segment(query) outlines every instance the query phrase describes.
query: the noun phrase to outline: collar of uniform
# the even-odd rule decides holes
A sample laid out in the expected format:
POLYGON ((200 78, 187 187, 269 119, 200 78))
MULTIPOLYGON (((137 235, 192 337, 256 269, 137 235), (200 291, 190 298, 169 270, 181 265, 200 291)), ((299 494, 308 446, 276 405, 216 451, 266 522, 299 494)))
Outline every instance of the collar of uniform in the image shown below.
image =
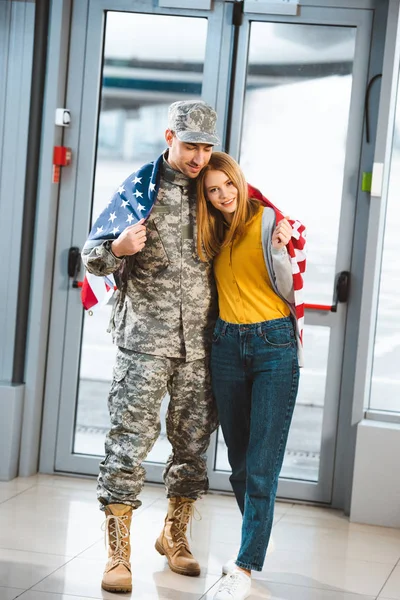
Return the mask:
POLYGON ((190 183, 190 178, 179 171, 174 170, 167 161, 168 154, 168 150, 164 153, 163 157, 162 174, 165 180, 174 184, 184 187, 188 187, 190 183))

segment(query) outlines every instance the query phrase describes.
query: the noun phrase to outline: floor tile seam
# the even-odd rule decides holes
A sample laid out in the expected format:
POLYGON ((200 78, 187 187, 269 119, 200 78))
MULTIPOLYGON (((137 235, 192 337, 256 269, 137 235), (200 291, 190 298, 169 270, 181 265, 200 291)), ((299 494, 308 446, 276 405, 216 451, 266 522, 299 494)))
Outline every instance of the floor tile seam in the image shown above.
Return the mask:
MULTIPOLYGON (((318 529, 322 528, 338 530, 337 522, 334 520, 325 519, 327 520, 320 519, 316 519, 312 522, 303 522, 286 520, 287 514, 282 516, 286 525, 291 526, 318 528, 318 529), (317 524, 323 521, 323 525, 317 524)), ((350 526, 348 522, 346 524, 346 528, 350 526)), ((346 529, 343 527, 342 525, 342 529, 346 529)), ((309 518, 312 519, 312 517, 309 518)))
POLYGON ((399 559, 389 574, 387 578, 380 589, 376 598, 379 598, 380 595, 387 584, 390 578, 394 572, 396 568, 399 564, 400 559, 399 559))
POLYGON ((19 496, 32 489, 37 486, 35 485, 30 486, 32 487, 27 488, 24 490, 18 492, 14 495, 9 498, 5 499, 7 500, 0 501, 0 506, 14 499, 18 496, 19 496))
MULTIPOLYGON (((320 552, 316 552, 310 559, 321 558, 325 561, 331 562, 335 561, 336 563, 341 561, 344 563, 354 563, 359 564, 363 566, 377 565, 389 567, 392 567, 393 562, 387 562, 367 560, 358 558, 348 558, 344 559, 340 556, 334 556, 326 554, 322 555, 320 552)), ((293 551, 283 550, 275 547, 273 552, 280 551, 287 552, 291 552, 293 551)), ((297 552, 300 552, 299 548, 297 552)))
MULTIPOLYGON (((147 505, 142 504, 140 507, 140 511, 137 516, 136 514, 135 516, 135 510, 133 510, 132 517, 132 523, 136 520, 141 518, 141 514, 148 511, 154 504, 161 500, 164 500, 164 498, 156 498, 149 503, 151 504, 145 504, 147 505)), ((167 508, 165 506, 165 511, 163 512, 166 512, 167 508)))
POLYGON ((298 526, 312 530, 315 530, 319 532, 326 530, 327 534, 331 534, 332 531, 337 532, 338 536, 346 535, 349 539, 353 538, 362 537, 369 537, 375 540, 378 538, 384 541, 391 541, 400 545, 400 536, 398 537, 388 534, 375 534, 371 532, 358 531, 350 530, 345 527, 323 526, 304 524, 297 524, 285 521, 284 522, 284 518, 279 520, 282 526, 285 526, 289 529, 295 529, 293 525, 298 526))
MULTIPOLYGON (((336 555, 328 554, 322 549, 318 549, 311 552, 318 557, 325 559, 338 561, 339 560, 360 562, 369 564, 392 565, 394 560, 369 560, 369 559, 346 556, 346 558, 343 558, 343 553, 336 555)), ((284 552, 297 553, 308 549, 303 546, 300 548, 281 548, 274 540, 274 552, 284 552)), ((394 559, 396 564, 398 563, 398 559, 394 559)))
POLYGON ((54 484, 52 485, 47 484, 43 484, 39 485, 36 484, 31 487, 23 491, 28 491, 35 487, 43 491, 47 491, 47 490, 58 493, 58 494, 62 494, 66 495, 66 493, 72 493, 78 495, 83 493, 87 494, 91 494, 96 499, 96 488, 91 489, 79 488, 73 488, 66 486, 58 486, 54 484))
POLYGON ((273 524, 272 527, 272 532, 276 526, 281 522, 284 516, 285 515, 281 515, 279 518, 275 517, 274 518, 273 524))
POLYGON ((301 513, 293 513, 289 512, 285 513, 285 517, 299 519, 307 519, 312 520, 316 522, 330 521, 336 523, 341 523, 352 524, 348 517, 343 516, 334 516, 327 512, 325 515, 319 514, 313 513, 315 514, 309 513, 305 514, 301 513))
MULTIPOLYGON (((59 596, 60 598, 65 595, 72 598, 76 598, 80 600, 83 598, 81 594, 78 595, 74 593, 69 592, 67 593, 63 592, 59 593, 59 592, 40 590, 36 590, 31 588, 27 588, 29 589, 23 591, 20 595, 15 598, 14 600, 21 598, 22 594, 33 591, 32 592, 49 595, 59 596)), ((93 600, 102 600, 103 596, 99 595, 100 596, 93 596, 89 594, 85 594, 85 598, 93 600)), ((124 599, 124 596, 120 597, 124 599)))
POLYGON ((332 518, 341 519, 348 519, 348 516, 345 515, 343 510, 331 508, 330 506, 322 506, 320 505, 316 506, 297 504, 293 504, 287 512, 292 515, 303 516, 307 517, 312 511, 316 515, 320 515, 320 517, 314 516, 314 518, 324 518, 329 514, 332 518), (310 510, 299 510, 299 508, 306 508, 310 510), (325 513, 323 517, 323 513, 325 513))
POLYGON ((16 596, 15 597, 13 600, 17 600, 17 599, 22 597, 23 594, 26 594, 24 593, 30 590, 28 588, 27 590, 23 590, 21 593, 16 596))
POLYGON ((344 589, 338 586, 331 586, 328 584, 310 585, 295 584, 275 579, 264 578, 266 579, 253 579, 253 582, 261 581, 270 583, 275 584, 283 585, 306 589, 326 591, 329 592, 337 592, 345 594, 351 594, 360 596, 361 599, 366 598, 374 598, 374 594, 363 594, 365 593, 351 591, 347 589, 344 589))
POLYGON ((12 599, 15 600, 21 597, 27 590, 19 588, 17 588, 6 586, 0 586, 0 591, 1 589, 8 590, 21 590, 21 593, 20 593, 12 599))
MULTIPOLYGON (((33 588, 35 587, 53 575, 58 571, 74 560, 74 556, 67 561, 60 565, 52 571, 31 586, 27 588, 24 592, 35 591, 42 593, 42 590, 34 590, 33 588)), ((60 596, 62 595, 61 593, 60 596)))
POLYGON ((79 558, 82 560, 90 560, 86 558, 84 558, 82 559, 81 555, 89 550, 99 543, 100 541, 104 540, 104 536, 100 536, 98 539, 84 549, 77 553, 73 558, 74 559, 79 558))
POLYGON ((198 600, 200 600, 204 599, 209 592, 222 580, 223 576, 221 575, 219 575, 218 579, 200 596, 198 600))
POLYGON ((57 479, 45 480, 37 483, 38 487, 53 487, 57 489, 73 489, 90 491, 92 490, 96 491, 96 477, 90 482, 82 479, 83 483, 75 481, 71 481, 70 478, 64 478, 61 480, 57 479))
MULTIPOLYGON (((291 504, 293 505, 291 505, 286 509, 282 512, 282 516, 288 516, 289 514, 292 510, 295 505, 291 504)), ((281 508, 282 507, 279 507, 279 511, 281 508)))
MULTIPOLYGON (((327 524, 326 522, 322 525, 318 525, 319 519, 315 519, 315 523, 304 522, 300 522, 286 521, 284 517, 288 515, 282 515, 280 522, 283 518, 284 522, 283 524, 289 527, 300 527, 318 529, 334 530, 340 532, 345 531, 353 535, 363 535, 370 536, 375 538, 378 537, 386 539, 394 539, 400 543, 400 534, 399 532, 398 537, 394 537, 392 531, 378 533, 351 528, 352 523, 348 522, 346 527, 338 527, 336 523, 332 519, 332 523, 327 524)), ((395 529, 394 527, 389 529, 395 529)))
POLYGON ((75 558, 75 555, 73 554, 68 555, 55 553, 53 552, 42 552, 35 550, 23 550, 19 548, 3 547, 0 544, 0 551, 2 550, 6 550, 16 552, 26 553, 33 554, 39 554, 45 556, 50 556, 63 557, 68 559, 75 558))
POLYGON ((376 600, 373 595, 369 594, 365 594, 357 592, 350 592, 346 590, 338 588, 334 589, 334 588, 330 589, 326 587, 323 588, 306 585, 270 580, 261 580, 252 578, 252 583, 259 581, 268 581, 268 583, 283 585, 294 588, 310 589, 314 590, 315 589, 330 592, 337 593, 335 592, 343 593, 352 594, 356 596, 360 596, 362 599, 366 598, 370 599, 374 598, 376 600))
MULTIPOLYGON (((295 583, 291 584, 277 579, 271 579, 271 575, 268 575, 268 573, 265 573, 265 578, 260 576, 264 573, 263 572, 257 573, 258 577, 253 581, 269 581, 272 583, 283 583, 286 585, 293 585, 301 587, 307 587, 326 590, 328 584, 321 582, 317 586, 313 585, 304 585, 295 583)), ((331 586, 333 591, 338 591, 349 594, 353 594, 357 593, 362 596, 363 595, 368 596, 368 595, 372 596, 376 595, 374 593, 368 594, 364 594, 361 592, 352 592, 348 590, 339 587, 331 586)), ((293 575, 297 575, 300 577, 307 577, 310 579, 315 579, 319 575, 306 575, 301 573, 288 573, 293 575)), ((288 574, 286 571, 281 573, 279 571, 274 574, 279 577, 281 575, 283 576, 288 574)))
POLYGON ((377 600, 381 598, 381 600, 385 600, 385 598, 380 596, 380 595, 387 584, 390 578, 394 572, 396 568, 400 565, 400 557, 399 559, 389 575, 387 579, 380 590, 375 600, 377 600))

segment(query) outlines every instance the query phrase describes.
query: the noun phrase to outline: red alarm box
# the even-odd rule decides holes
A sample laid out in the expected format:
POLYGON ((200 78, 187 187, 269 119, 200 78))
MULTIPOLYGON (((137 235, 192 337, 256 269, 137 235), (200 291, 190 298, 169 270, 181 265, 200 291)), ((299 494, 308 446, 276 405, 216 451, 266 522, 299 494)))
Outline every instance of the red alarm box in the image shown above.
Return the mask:
POLYGON ((55 146, 53 153, 53 170, 52 183, 59 183, 60 179, 60 166, 67 166, 71 164, 72 154, 71 148, 62 146, 55 146))
POLYGON ((71 148, 62 146, 55 146, 53 154, 53 165, 62 166, 67 166, 71 164, 72 153, 71 148))

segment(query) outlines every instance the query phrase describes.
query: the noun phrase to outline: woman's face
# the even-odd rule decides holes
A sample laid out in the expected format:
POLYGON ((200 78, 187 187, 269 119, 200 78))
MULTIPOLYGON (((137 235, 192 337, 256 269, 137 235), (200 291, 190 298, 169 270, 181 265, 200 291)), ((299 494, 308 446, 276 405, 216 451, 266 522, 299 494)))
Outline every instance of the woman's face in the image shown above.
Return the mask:
POLYGON ((237 207, 237 201, 238 191, 232 182, 223 171, 209 170, 205 176, 204 182, 206 199, 218 210, 222 212, 226 220, 230 222, 237 207))

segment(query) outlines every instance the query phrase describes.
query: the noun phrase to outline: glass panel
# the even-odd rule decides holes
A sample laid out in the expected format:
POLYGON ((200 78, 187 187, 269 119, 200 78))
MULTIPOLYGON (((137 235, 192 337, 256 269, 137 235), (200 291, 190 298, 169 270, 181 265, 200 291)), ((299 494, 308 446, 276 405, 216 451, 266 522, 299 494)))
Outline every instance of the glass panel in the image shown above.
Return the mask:
POLYGON ((240 163, 248 181, 260 189, 271 201, 288 215, 292 215, 306 224, 308 232, 308 265, 305 288, 306 302, 313 303, 331 304, 332 300, 341 205, 347 131, 352 83, 352 75, 356 30, 352 28, 253 22, 251 31, 240 158, 240 163))
MULTIPOLYGON (((202 83, 207 33, 207 19, 109 12, 107 16, 97 154, 92 215, 94 221, 118 186, 126 177, 141 165, 157 157, 166 146, 164 138, 168 105, 176 100, 201 98, 202 83), (179 44, 170 43, 174 39, 179 39, 179 44)), ((110 334, 106 333, 111 310, 111 304, 97 310, 94 317, 85 314, 74 442, 74 453, 104 455, 104 437, 109 425, 107 400, 115 354, 110 334)), ((168 401, 166 396, 161 412, 163 432, 147 460, 164 463, 171 449, 166 438, 164 418, 168 401)))
POLYGON ((398 236, 398 200, 400 192, 400 96, 398 93, 396 112, 396 120, 389 186, 388 202, 385 228, 383 257, 381 271, 378 311, 374 350, 372 383, 369 408, 374 410, 400 412, 400 372, 398 366, 400 362, 400 271, 397 252, 398 236))
MULTIPOLYGON (((307 341, 305 348, 305 367, 301 369, 300 385, 281 473, 281 477, 299 480, 318 481, 321 442, 322 438, 322 426, 327 369, 330 334, 330 328, 305 325, 305 337, 307 341)), ((221 430, 219 429, 216 462, 216 470, 230 471, 226 448, 221 430)))

